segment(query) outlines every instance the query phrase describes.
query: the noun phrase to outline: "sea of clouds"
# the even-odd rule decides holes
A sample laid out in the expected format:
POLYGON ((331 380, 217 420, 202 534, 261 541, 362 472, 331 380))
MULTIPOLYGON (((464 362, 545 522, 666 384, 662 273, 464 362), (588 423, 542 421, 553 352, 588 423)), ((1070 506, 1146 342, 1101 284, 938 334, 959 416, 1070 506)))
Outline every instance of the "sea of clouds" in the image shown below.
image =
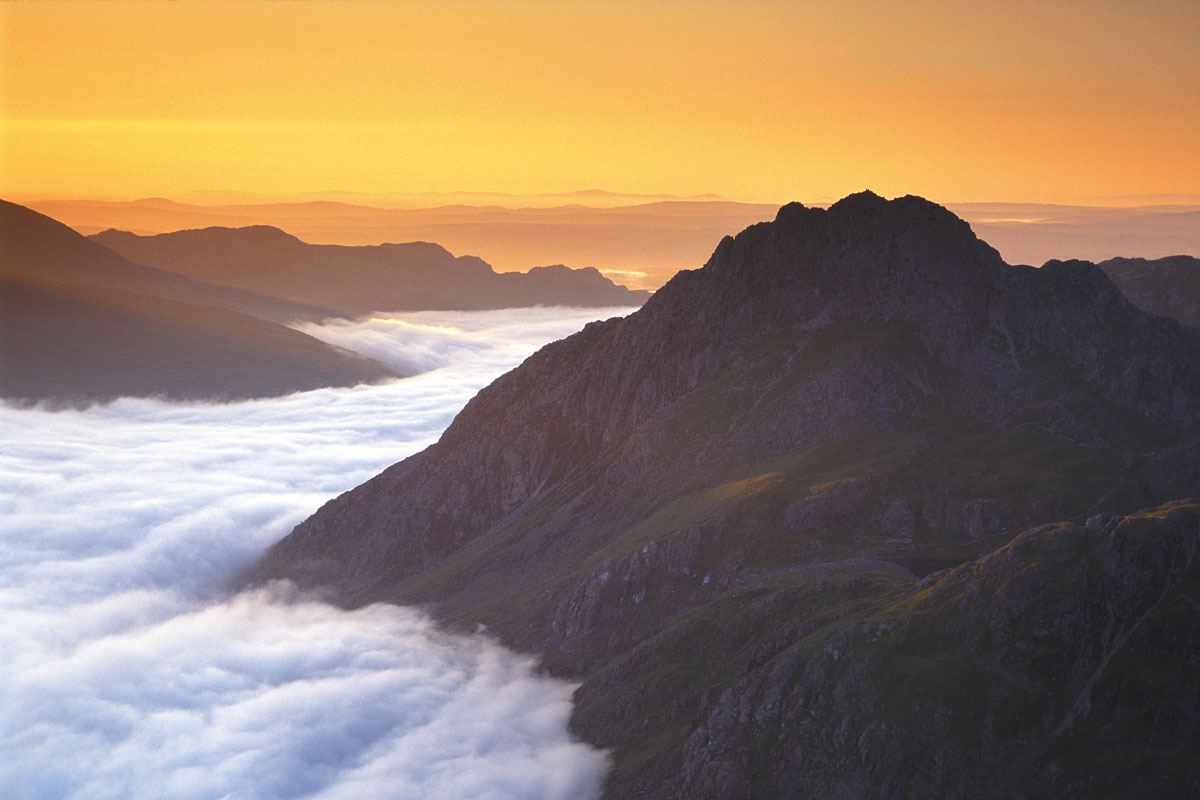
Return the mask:
POLYGON ((303 328, 315 336, 422 374, 379 386, 313 391, 276 399, 224 404, 182 404, 132 398, 79 410, 0 407, 0 797, 11 798, 583 798, 598 796, 607 757, 568 734, 572 686, 538 674, 533 659, 509 652, 488 638, 447 635, 416 610, 380 605, 344 612, 280 584, 230 597, 225 589, 231 576, 328 499, 433 442, 474 392, 547 342, 629 309, 538 309, 480 312, 425 312, 303 328))

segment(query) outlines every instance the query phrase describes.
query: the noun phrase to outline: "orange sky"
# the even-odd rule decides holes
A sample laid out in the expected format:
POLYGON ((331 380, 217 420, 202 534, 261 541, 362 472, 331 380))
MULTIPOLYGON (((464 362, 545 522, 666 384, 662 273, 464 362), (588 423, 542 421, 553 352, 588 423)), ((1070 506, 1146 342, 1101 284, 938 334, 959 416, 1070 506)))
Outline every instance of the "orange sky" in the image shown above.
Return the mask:
POLYGON ((774 2, 542 2, 531 0, 380 2, 193 2, 0 2, 3 131, 0 137, 0 192, 133 197, 215 189, 284 193, 338 189, 370 192, 471 190, 535 193, 598 187, 625 192, 716 193, 768 202, 830 199, 867 187, 886 195, 917 193, 937 200, 1092 201, 1119 196, 1200 193, 1200 2, 774 2))

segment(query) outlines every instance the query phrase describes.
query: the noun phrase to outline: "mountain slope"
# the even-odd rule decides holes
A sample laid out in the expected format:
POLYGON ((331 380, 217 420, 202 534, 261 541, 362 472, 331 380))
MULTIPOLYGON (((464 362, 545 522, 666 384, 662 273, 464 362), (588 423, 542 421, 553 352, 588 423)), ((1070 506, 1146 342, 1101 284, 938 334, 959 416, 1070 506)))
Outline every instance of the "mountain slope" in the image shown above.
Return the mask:
POLYGON ((396 376, 389 368, 280 325, 215 308, 92 286, 59 283, 0 271, 0 397, 29 401, 50 399, 78 403, 127 396, 161 395, 168 398, 224 400, 276 396, 323 387, 356 385, 396 376))
POLYGON ((1151 260, 1136 258, 1114 258, 1098 264, 1134 304, 1147 311, 1166 316, 1171 316, 1190 326, 1200 327, 1200 259, 1190 256, 1181 255, 1151 260))
MULTIPOLYGON (((583 680, 574 725, 592 741, 616 749, 610 797, 671 795, 716 757, 690 746, 716 698, 796 636, 790 574, 820 590, 805 618, 821 628, 880 593, 898 597, 925 571, 986 554, 1029 525, 1104 511, 1126 513, 1200 491, 1200 331, 1136 310, 1094 264, 1055 261, 1040 269, 1007 266, 952 213, 916 197, 885 200, 864 192, 822 211, 789 204, 774 219, 723 241, 702 270, 681 273, 629 318, 609 320, 547 347, 479 393, 433 446, 329 503, 272 549, 247 579, 282 577, 329 588, 347 605, 382 600, 427 604, 450 624, 485 623, 511 645, 540 652, 551 669, 583 680), (738 631, 734 652, 722 632, 747 602, 762 605, 762 617, 738 631)), ((741 767, 766 785, 783 786, 786 773, 769 761, 741 767)), ((730 746, 757 754, 762 744, 740 739, 730 746)), ((714 797, 726 783, 709 775, 714 797)), ((959 771, 958 792, 974 779, 959 771)))
MULTIPOLYGON (((784 797, 1190 797, 1200 788, 1198 667, 1200 654, 1200 503, 1187 500, 1123 517, 1097 515, 1083 524, 1053 524, 1027 531, 987 557, 912 585, 896 580, 891 586, 860 569, 857 589, 849 589, 851 571, 818 586, 801 574, 783 576, 769 597, 805 609, 785 616, 788 634, 758 647, 745 672, 699 709, 699 720, 684 749, 680 796, 691 798, 784 797), (854 609, 846 615, 828 614, 829 600, 854 609), (824 605, 827 619, 812 619, 824 605)), ((736 629, 761 625, 772 616, 760 599, 729 610, 726 647, 747 638, 736 629)), ((765 595, 760 586, 743 593, 765 595)))
POLYGON ((59 282, 90 284, 120 291, 129 291, 193 304, 213 306, 282 323, 300 320, 313 321, 344 315, 323 306, 306 304, 232 287, 193 280, 178 274, 132 263, 103 246, 91 241, 59 222, 22 206, 0 200, 0 257, 5 270, 59 282))
POLYGON ((613 284, 595 269, 573 270, 558 266, 518 273, 497 274, 483 261, 471 256, 455 257, 439 245, 421 242, 368 246, 310 245, 272 226, 254 226, 243 228, 206 228, 145 237, 112 229, 90 238, 137 262, 178 272, 200 280, 213 281, 289 298, 298 302, 328 304, 350 314, 427 309, 484 309, 540 305, 611 306, 639 305, 650 295, 613 284))
MULTIPOLYGON (((348 386, 397 376, 390 368, 278 324, 205 303, 209 299, 248 298, 248 293, 203 285, 131 263, 41 215, 7 204, 0 208, 0 311, 0 396, 27 401, 47 399, 82 402, 132 396, 161 395, 178 399, 222 399, 271 396, 328 386, 348 386), (144 289, 147 293, 118 288, 124 285, 144 289), (181 302, 180 294, 200 302, 181 302)), ((266 305, 279 311, 295 305, 267 298, 266 305)))

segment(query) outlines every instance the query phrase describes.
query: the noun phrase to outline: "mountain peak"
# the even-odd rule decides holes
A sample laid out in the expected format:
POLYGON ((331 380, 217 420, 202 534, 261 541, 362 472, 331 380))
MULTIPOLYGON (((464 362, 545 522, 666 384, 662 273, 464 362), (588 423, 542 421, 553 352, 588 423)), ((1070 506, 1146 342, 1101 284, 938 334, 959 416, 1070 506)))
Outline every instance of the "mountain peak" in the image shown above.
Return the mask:
POLYGON ((416 258, 430 259, 440 263, 455 260, 455 256, 450 251, 440 244, 423 241, 415 241, 399 243, 385 243, 378 246, 391 255, 416 258))
MULTIPOLYGON (((954 728, 938 752, 970 739, 951 764, 897 792, 973 795, 1011 774, 1014 760, 1062 746, 1062 719, 1076 719, 1072 742, 1096 761, 1064 775, 1086 795, 1113 719, 1141 712, 1143 693, 1125 711, 1107 711, 1129 681, 1128 670, 1107 674, 1109 628, 1132 631, 1182 579, 1174 566, 1195 550, 1195 506, 1167 507, 1123 520, 1040 528, 991 560, 918 584, 916 574, 969 559, 1041 521, 1134 511, 1197 493, 1200 421, 1200 332, 1134 309, 1092 266, 1077 262, 1010 268, 961 219, 927 200, 859 193, 823 211, 796 204, 722 242, 704 269, 680 273, 631 316, 599 322, 542 349, 471 399, 437 443, 326 505, 273 549, 248 577, 327 587, 351 606, 382 600, 421 604, 455 625, 483 624, 509 644, 539 652, 550 669, 580 682, 574 726, 588 740, 648 757, 617 762, 608 784, 612 798, 665 794, 692 797, 870 794, 860 787, 899 786, 874 765, 906 765, 904 742, 923 742, 966 706, 948 706, 935 728, 906 729, 880 749, 880 696, 912 686, 889 717, 899 719, 940 686, 948 699, 983 685, 969 705, 979 728, 954 728), (1004 684, 1012 665, 1047 657, 1071 680, 1030 705, 1027 726, 991 725, 1013 703, 987 688, 1004 684), (847 719, 855 726, 815 762, 793 758, 847 719), (1094 684, 1107 705, 1089 716, 1071 710, 1094 684), (1085 611, 1046 629, 1043 611, 1066 603, 1085 611), (818 719, 809 710, 823 696, 837 699, 818 719), (927 622, 904 630, 913 617, 914 601, 927 622), (828 622, 839 615, 853 622, 837 633, 828 622), (1101 587, 1078 603, 1077 586, 1101 587), (854 785, 842 775, 868 763, 854 785)), ((1182 719, 1176 690, 1155 699, 1165 719, 1182 719)), ((1139 665, 1162 641, 1136 644, 1119 656, 1139 665)))
POLYGON ((870 190, 864 190, 859 192, 848 195, 830 206, 831 211, 836 208, 841 211, 852 210, 868 211, 885 207, 889 201, 870 190))
MULTIPOLYGON (((722 308, 751 301, 759 309, 743 315, 749 317, 762 313, 803 320, 824 312, 839 317, 842 311, 858 313, 866 310, 880 318, 924 320, 948 303, 966 313, 984 313, 988 285, 996 284, 1009 269, 994 249, 976 237, 968 224, 945 208, 914 195, 887 200, 869 191, 844 198, 826 210, 792 202, 780 208, 774 220, 754 225, 722 241, 702 271, 703 295, 722 308)), ((658 295, 669 294, 670 283, 658 295)))
MULTIPOLYGON (((870 190, 864 190, 846 196, 831 205, 827 211, 817 208, 810 208, 797 201, 787 203, 778 210, 775 222, 784 223, 795 221, 809 215, 829 213, 840 214, 863 214, 878 213, 888 205, 888 200, 870 190)), ((914 198, 925 202, 921 198, 914 198)))
POLYGON ((127 246, 132 242, 143 241, 152 242, 165 242, 172 238, 224 248, 255 248, 302 245, 301 240, 281 229, 266 224, 240 227, 215 226, 142 236, 126 231, 111 228, 88 238, 119 251, 118 244, 127 246))
POLYGON ((252 225, 238 228, 228 227, 211 227, 200 230, 210 235, 237 238, 260 244, 286 243, 302 243, 298 238, 280 228, 268 225, 252 225))
MULTIPOLYGON (((955 241, 973 248, 984 243, 975 236, 968 223, 944 207, 916 195, 907 195, 888 200, 870 191, 864 191, 846 197, 830 206, 827 212, 831 220, 842 232, 860 237, 867 234, 910 237, 914 239, 940 239, 948 242, 955 241)), ((999 256, 990 246, 984 245, 991 261, 999 261, 999 256)))

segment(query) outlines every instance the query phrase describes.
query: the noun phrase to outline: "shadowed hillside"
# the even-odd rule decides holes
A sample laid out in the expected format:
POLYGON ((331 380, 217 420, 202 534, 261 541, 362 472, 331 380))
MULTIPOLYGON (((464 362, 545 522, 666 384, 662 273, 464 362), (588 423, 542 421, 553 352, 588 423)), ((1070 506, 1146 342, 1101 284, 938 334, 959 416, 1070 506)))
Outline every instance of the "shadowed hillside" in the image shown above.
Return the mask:
POLYGON ((91 238, 136 262, 178 272, 196 279, 231 285, 307 303, 327 305, 352 314, 414 310, 462 310, 555 305, 598 307, 640 305, 650 295, 613 284, 594 269, 573 270, 560 266, 535 269, 527 273, 495 273, 487 263, 473 256, 456 257, 439 245, 420 242, 368 246, 310 245, 275 227, 257 226, 242 228, 209 228, 143 237, 110 229, 91 238))
POLYGON ((774 218, 723 240, 703 269, 679 273, 640 310, 548 346, 477 394, 436 444, 325 505, 272 549, 247 579, 284 578, 327 589, 348 606, 383 600, 425 604, 452 626, 486 624, 508 644, 540 654, 553 671, 580 680, 574 726, 587 740, 614 751, 609 797, 1037 796, 1105 790, 1163 795, 1200 788, 1197 764, 1178 755, 1195 749, 1200 708, 1200 618, 1195 607, 1197 522, 1193 502, 1136 512, 1200 493, 1200 331, 1136 309, 1093 263, 1053 262, 1040 269, 1008 266, 954 214, 916 197, 886 200, 864 192, 823 210, 788 204, 774 218), (1170 720, 1171 743, 1141 735, 1153 719, 1170 720), (977 565, 921 576, 984 556, 977 565))
POLYGON ((324 306, 299 303, 270 295, 227 286, 193 280, 176 273, 132 263, 103 246, 93 242, 53 219, 16 204, 0 201, 0 257, 5 270, 55 281, 89 284, 122 291, 129 291, 194 304, 212 306, 277 322, 314 321, 345 315, 324 306))
POLYGON ((292 303, 201 283, 129 262, 50 219, 10 203, 0 206, 0 307, 0 396, 27 401, 48 399, 78 403, 124 396, 160 395, 176 399, 223 399, 272 396, 328 386, 348 386, 397 376, 385 365, 331 346, 283 325, 223 308, 248 304, 261 312, 292 316, 288 311, 315 312, 292 303))
POLYGON ((1191 326, 1200 327, 1200 258, 1180 255, 1152 260, 1137 258, 1115 258, 1098 264, 1130 300, 1140 308, 1158 314, 1174 317, 1191 326))

